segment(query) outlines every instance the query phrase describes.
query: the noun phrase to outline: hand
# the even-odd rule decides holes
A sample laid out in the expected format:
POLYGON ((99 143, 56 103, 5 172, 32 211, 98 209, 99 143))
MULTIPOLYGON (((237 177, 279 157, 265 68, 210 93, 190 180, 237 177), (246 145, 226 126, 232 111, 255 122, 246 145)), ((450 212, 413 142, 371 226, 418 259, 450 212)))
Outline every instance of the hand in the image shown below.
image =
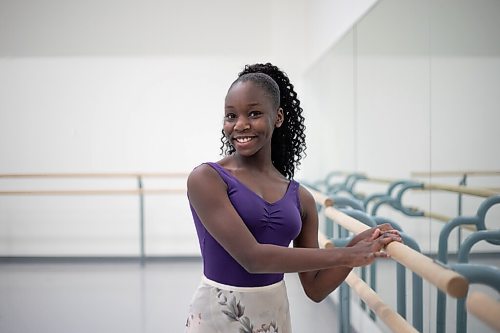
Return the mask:
POLYGON ((363 239, 371 238, 373 234, 377 229, 381 233, 390 233, 395 235, 400 236, 399 231, 394 229, 393 228, 389 223, 385 223, 366 230, 362 232, 357 235, 349 242, 348 247, 353 246, 363 239))
POLYGON ((355 245, 349 248, 350 252, 349 261, 349 267, 355 267, 364 266, 372 263, 377 258, 386 258, 390 256, 387 253, 383 251, 388 244, 394 241, 402 242, 399 233, 392 233, 393 228, 383 232, 378 228, 374 228, 370 229, 372 233, 370 237, 359 240, 355 245))

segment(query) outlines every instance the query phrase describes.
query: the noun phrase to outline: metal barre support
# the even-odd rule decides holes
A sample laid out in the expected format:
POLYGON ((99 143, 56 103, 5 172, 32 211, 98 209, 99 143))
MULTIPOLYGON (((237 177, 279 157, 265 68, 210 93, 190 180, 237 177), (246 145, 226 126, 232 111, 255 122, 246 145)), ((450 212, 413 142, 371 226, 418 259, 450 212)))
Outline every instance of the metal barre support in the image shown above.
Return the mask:
MULTIPOLYGON (((341 284, 339 291, 344 291, 338 296, 346 298, 349 297, 349 288, 346 288, 346 284, 349 285, 368 306, 393 332, 407 332, 414 333, 418 332, 415 328, 410 325, 404 318, 388 306, 373 289, 372 289, 352 271, 346 278, 345 282, 341 284)), ((349 318, 348 312, 342 312, 350 310, 346 309, 340 309, 339 317, 341 318, 339 325, 340 332, 346 332, 350 331, 349 326, 349 322, 344 322, 343 318, 349 318)), ((333 243, 322 233, 318 231, 318 239, 321 248, 329 248, 333 247, 333 243)))
MULTIPOLYGON (((468 282, 463 276, 451 270, 445 268, 435 263, 429 258, 400 243, 393 242, 387 246, 387 252, 396 260, 431 283, 439 289, 456 298, 466 296, 468 289, 468 282)), ((324 210, 325 215, 356 234, 368 229, 369 227, 339 211, 332 207, 326 207, 324 210)), ((318 191, 310 190, 316 200, 318 191)), ((326 203, 325 196, 322 196, 319 202, 326 203)))
POLYGON ((139 227, 140 231, 139 237, 140 245, 140 262, 141 266, 145 266, 145 235, 144 231, 145 227, 144 212, 144 195, 142 191, 143 189, 142 177, 138 175, 137 181, 138 179, 138 189, 140 190, 139 194, 140 214, 140 223, 139 227))

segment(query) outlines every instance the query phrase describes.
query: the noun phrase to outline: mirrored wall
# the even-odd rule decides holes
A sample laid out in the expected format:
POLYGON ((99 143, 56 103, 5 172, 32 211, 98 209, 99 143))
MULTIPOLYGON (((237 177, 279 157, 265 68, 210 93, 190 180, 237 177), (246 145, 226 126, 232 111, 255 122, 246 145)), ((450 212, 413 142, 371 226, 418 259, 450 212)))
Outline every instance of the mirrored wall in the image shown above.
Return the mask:
MULTIPOLYGON (((313 118, 308 127, 310 168, 317 175, 326 175, 333 171, 344 171, 339 180, 347 173, 360 172, 371 178, 383 178, 391 180, 410 180, 427 184, 456 186, 463 183, 472 188, 485 188, 500 192, 500 66, 500 2, 490 0, 458 1, 381 0, 308 71, 306 79, 306 94, 313 103, 308 105, 309 119, 313 118), (476 174, 470 171, 497 171, 489 174, 476 174)), ((398 222, 407 233, 416 240, 424 253, 433 256, 437 253, 439 235, 446 221, 460 215, 475 215, 478 208, 485 200, 484 196, 464 195, 442 190, 411 190, 404 193, 403 202, 409 207, 425 213, 423 217, 410 217, 388 206, 379 208, 378 215, 389 217, 398 222)), ((483 241, 472 249, 484 263, 498 266, 498 248, 483 241)), ((426 333, 435 331, 435 290, 426 285, 425 293, 429 306, 424 315, 426 333)), ((386 192, 388 185, 380 182, 365 180, 356 182, 356 191, 362 194, 386 192)), ((467 229, 451 233, 449 241, 449 250, 452 260, 458 243, 471 233, 467 229)), ((500 226, 500 208, 494 207, 486 215, 486 227, 497 230, 500 226)), ((452 301, 448 331, 455 331, 454 306, 452 301)), ((390 293, 384 299, 392 298, 390 293)))

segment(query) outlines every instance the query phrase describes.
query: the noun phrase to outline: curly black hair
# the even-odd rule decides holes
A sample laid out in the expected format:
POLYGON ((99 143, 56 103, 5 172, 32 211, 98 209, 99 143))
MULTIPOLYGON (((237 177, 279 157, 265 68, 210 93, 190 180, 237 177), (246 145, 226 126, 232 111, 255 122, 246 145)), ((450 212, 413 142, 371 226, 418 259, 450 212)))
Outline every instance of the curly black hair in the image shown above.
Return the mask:
MULTIPOLYGON (((295 168, 299 166, 306 149, 304 117, 302 115, 303 110, 300 105, 300 101, 286 73, 270 63, 262 64, 246 65, 243 71, 238 74, 239 78, 244 75, 250 73, 263 73, 269 75, 278 85, 280 92, 280 106, 283 110, 284 116, 284 121, 281 127, 275 129, 272 136, 271 147, 271 156, 272 162, 276 169, 288 179, 292 179, 295 172, 295 168)), ((221 148, 222 154, 229 155, 235 152, 235 149, 227 139, 222 129, 221 148)))

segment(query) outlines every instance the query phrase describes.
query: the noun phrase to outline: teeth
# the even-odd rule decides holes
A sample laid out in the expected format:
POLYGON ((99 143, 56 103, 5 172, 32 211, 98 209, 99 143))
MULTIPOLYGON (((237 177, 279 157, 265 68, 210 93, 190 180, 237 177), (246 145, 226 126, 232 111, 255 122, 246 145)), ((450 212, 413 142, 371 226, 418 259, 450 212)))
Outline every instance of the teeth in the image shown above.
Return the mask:
POLYGON ((248 142, 253 138, 249 137, 238 137, 240 138, 236 138, 236 141, 240 143, 244 143, 248 142))

